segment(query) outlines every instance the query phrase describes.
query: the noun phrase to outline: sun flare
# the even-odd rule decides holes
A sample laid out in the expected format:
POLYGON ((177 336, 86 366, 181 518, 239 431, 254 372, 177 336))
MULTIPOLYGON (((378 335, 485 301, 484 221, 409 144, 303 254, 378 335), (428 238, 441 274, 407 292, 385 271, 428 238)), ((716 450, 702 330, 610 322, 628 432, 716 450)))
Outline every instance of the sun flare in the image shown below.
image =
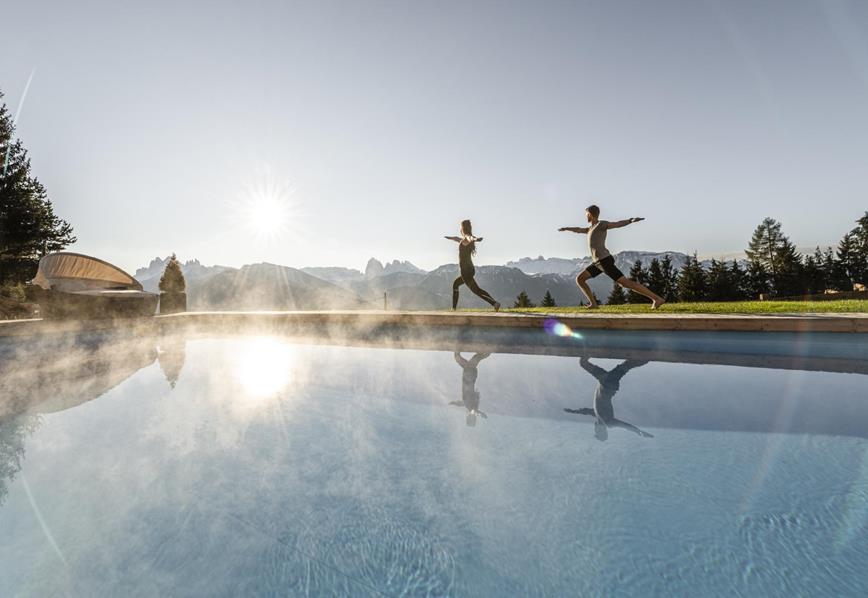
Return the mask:
POLYGON ((293 198, 294 189, 288 182, 282 182, 268 171, 261 174, 256 181, 246 187, 237 204, 237 215, 247 230, 256 238, 263 240, 272 240, 286 234, 294 223, 295 217, 293 198))
POLYGON ((269 236, 274 235, 284 228, 287 222, 287 209, 285 204, 280 201, 278 197, 265 195, 257 198, 249 205, 248 222, 251 229, 255 232, 262 235, 269 236))

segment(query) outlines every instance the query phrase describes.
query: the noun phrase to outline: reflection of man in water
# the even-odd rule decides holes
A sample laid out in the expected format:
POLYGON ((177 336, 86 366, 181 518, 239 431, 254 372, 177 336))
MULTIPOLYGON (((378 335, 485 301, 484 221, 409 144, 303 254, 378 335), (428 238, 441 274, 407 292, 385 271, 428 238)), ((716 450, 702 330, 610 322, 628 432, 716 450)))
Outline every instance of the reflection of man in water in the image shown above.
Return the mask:
POLYGON ((581 357, 580 362, 581 367, 597 379, 598 385, 595 392, 593 409, 586 408, 578 409, 564 409, 569 413, 592 416, 596 417, 595 426, 595 437, 602 442, 608 438, 608 427, 620 427, 631 431, 643 437, 654 437, 633 425, 615 418, 612 400, 619 390, 621 378, 632 369, 646 364, 648 361, 632 360, 626 360, 611 370, 607 371, 591 363, 586 357, 581 357))
POLYGON ((466 422, 467 426, 475 426, 477 415, 487 419, 486 414, 479 410, 480 393, 475 388, 478 372, 477 367, 482 360, 490 356, 490 353, 478 353, 469 360, 464 359, 459 352, 454 352, 454 360, 463 368, 462 381, 462 401, 452 401, 449 405, 463 406, 467 409, 466 422))

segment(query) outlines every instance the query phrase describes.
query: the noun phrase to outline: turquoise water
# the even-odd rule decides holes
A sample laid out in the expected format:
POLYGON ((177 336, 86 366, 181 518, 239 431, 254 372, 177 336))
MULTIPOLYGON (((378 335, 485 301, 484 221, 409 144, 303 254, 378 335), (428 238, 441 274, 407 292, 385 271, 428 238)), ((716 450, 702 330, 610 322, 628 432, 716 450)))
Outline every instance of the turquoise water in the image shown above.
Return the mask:
POLYGON ((863 339, 854 336, 778 339, 770 355, 757 351, 766 337, 729 335, 716 348, 713 336, 596 334, 580 343, 515 333, 522 342, 508 345, 503 334, 487 339, 436 339, 417 349, 311 344, 279 336, 125 339, 108 336, 80 339, 50 357, 41 345, 0 345, 3 400, 0 423, 0 588, 2 596, 281 596, 285 595, 488 596, 546 595, 865 596, 868 580, 868 383, 863 339), (532 351, 562 354, 511 354, 518 343, 532 351))

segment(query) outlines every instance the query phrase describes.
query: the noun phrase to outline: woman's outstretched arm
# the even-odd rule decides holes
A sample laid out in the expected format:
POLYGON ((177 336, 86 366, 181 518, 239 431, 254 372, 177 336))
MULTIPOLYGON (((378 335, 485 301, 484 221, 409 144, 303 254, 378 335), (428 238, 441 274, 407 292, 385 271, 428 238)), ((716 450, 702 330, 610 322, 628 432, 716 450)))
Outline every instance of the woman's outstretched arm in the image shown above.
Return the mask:
POLYGON ((454 241, 459 243, 463 240, 459 237, 457 236, 445 236, 444 238, 448 240, 454 241))
POLYGON ((586 227, 563 227, 558 229, 559 232, 571 232, 583 234, 587 233, 589 229, 586 227))

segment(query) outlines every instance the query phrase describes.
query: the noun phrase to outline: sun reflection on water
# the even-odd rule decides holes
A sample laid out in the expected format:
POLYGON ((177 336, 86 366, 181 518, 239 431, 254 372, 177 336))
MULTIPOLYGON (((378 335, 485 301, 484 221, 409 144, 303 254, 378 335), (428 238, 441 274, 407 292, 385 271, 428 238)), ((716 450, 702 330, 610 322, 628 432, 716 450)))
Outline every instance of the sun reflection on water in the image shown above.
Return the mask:
POLYGON ((237 359, 234 370, 235 378, 245 391, 247 396, 255 400, 261 400, 275 395, 287 387, 292 382, 294 365, 296 360, 295 350, 293 346, 274 337, 256 337, 245 340, 241 345, 237 355, 237 359))

